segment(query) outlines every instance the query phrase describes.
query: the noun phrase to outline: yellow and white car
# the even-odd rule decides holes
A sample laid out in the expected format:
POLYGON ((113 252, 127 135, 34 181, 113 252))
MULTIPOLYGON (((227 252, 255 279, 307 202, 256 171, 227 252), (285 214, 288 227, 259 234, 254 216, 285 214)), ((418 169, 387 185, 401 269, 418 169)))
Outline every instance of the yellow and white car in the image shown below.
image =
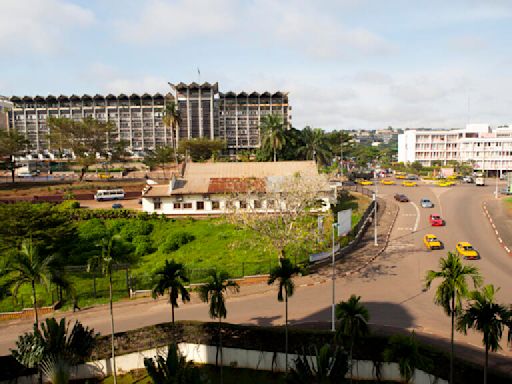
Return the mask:
POLYGON ((385 179, 381 181, 381 184, 384 185, 393 185, 396 183, 392 180, 388 179, 385 179))
POLYGON ((443 247, 442 243, 435 235, 431 234, 426 234, 423 239, 423 241, 427 249, 431 250, 438 249, 442 249, 443 247))
POLYGON ((452 181, 440 181, 442 182, 438 182, 437 185, 441 187, 450 187, 456 184, 452 181))
POLYGON ((415 187, 417 186, 417 182, 411 181, 404 181, 403 183, 402 181, 402 186, 409 187, 415 187))
POLYGON ((462 241, 463 242, 458 242, 456 246, 456 250, 459 256, 461 256, 465 259, 475 260, 480 258, 479 254, 473 247, 470 243, 462 241))
POLYGON ((362 180, 364 181, 360 181, 359 184, 365 186, 373 185, 373 182, 368 180, 362 180))

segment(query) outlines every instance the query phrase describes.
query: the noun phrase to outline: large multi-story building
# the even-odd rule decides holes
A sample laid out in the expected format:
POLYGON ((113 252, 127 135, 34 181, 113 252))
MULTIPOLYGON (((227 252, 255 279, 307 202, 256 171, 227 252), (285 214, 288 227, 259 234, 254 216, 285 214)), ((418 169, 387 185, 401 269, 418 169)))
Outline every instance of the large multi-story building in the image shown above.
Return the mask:
POLYGON ((453 161, 471 163, 475 170, 483 171, 500 172, 512 170, 512 126, 506 125, 492 128, 489 124, 469 124, 463 129, 430 130, 426 129, 408 129, 398 136, 398 162, 411 162, 418 161, 425 166, 431 166, 437 164, 446 165, 453 161))
POLYGON ((162 119, 167 102, 175 101, 180 115, 180 119, 176 141, 177 146, 182 139, 199 138, 220 139, 225 140, 229 151, 258 148, 261 142, 260 129, 261 118, 267 114, 280 114, 288 128, 291 119, 287 93, 231 93, 219 93, 218 83, 188 84, 180 83, 175 85, 170 83, 171 91, 165 95, 160 94, 126 95, 90 95, 20 97, 14 96, 9 99, 8 124, 3 129, 14 129, 26 135, 34 151, 40 152, 48 148, 48 140, 49 129, 46 122, 49 117, 66 117, 77 121, 89 117, 102 121, 114 123, 117 131, 117 139, 126 141, 132 151, 146 151, 164 145, 173 145, 173 133, 170 127, 163 126, 162 119))
POLYGON ((8 115, 8 111, 12 109, 13 108, 13 104, 6 98, 2 96, 0 96, 0 130, 5 130, 8 128, 9 124, 8 115))

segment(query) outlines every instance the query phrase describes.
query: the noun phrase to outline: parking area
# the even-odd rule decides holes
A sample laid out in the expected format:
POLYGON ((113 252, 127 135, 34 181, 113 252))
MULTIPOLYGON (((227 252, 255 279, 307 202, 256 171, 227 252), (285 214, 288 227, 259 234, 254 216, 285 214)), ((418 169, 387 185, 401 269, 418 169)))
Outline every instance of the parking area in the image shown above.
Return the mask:
POLYGON ((112 208, 112 204, 121 204, 123 208, 130 209, 138 210, 142 210, 142 206, 139 202, 139 198, 133 198, 131 199, 126 199, 110 201, 100 201, 100 202, 93 200, 79 200, 81 207, 85 208, 94 209, 108 209, 112 208))

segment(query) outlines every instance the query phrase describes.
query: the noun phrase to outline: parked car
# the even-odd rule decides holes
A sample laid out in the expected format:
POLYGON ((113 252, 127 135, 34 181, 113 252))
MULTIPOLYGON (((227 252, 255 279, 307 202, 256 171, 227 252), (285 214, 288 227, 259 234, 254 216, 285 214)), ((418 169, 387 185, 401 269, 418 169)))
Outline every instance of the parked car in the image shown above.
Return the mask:
POLYGON ((429 217, 429 221, 432 227, 433 226, 441 226, 445 225, 445 223, 441 216, 436 214, 431 214, 429 217))
POLYGON ((442 243, 441 242, 435 235, 431 234, 426 234, 423 240, 426 247, 430 250, 438 249, 442 249, 443 247, 442 243))
POLYGON ((463 182, 466 183, 474 183, 474 179, 470 176, 464 176, 462 179, 463 182))
POLYGON ((456 246, 456 248, 458 255, 463 257, 465 259, 472 259, 470 260, 478 259, 480 258, 479 254, 473 247, 470 243, 466 242, 458 242, 456 246))
POLYGON ((428 198, 422 198, 420 201, 421 206, 424 208, 433 208, 434 205, 433 204, 428 198))
POLYGON ((401 183, 403 184, 402 185, 406 187, 416 187, 417 185, 418 184, 414 181, 405 181, 401 183))
POLYGON ((400 202, 409 202, 409 199, 403 194, 395 194, 394 196, 395 200, 399 201, 400 202))
POLYGON ((407 180, 418 180, 418 176, 413 174, 410 174, 406 176, 407 180))
POLYGON ((393 185, 396 183, 392 180, 388 179, 385 179, 381 181, 381 184, 384 185, 393 185))
POLYGON ((353 181, 347 180, 348 181, 343 181, 342 184, 343 187, 348 186, 354 186, 357 184, 353 181))
POLYGON ((115 203, 113 204, 112 205, 112 209, 119 209, 123 208, 123 205, 120 203, 115 203))

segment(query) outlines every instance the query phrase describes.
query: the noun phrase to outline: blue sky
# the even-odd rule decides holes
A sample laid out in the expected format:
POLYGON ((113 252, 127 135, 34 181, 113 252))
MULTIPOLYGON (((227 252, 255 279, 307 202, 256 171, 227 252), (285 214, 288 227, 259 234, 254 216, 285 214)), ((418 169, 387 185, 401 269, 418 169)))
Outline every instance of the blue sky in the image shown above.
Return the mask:
POLYGON ((335 0, 329 1, 269 0, 2 0, 0 10, 0 95, 21 95, 167 92, 167 82, 198 81, 197 67, 201 72, 201 81, 219 82, 221 91, 289 91, 294 124, 297 129, 309 125, 326 129, 344 129, 396 127, 460 127, 469 121, 496 124, 512 123, 512 0, 385 0, 335 0))

